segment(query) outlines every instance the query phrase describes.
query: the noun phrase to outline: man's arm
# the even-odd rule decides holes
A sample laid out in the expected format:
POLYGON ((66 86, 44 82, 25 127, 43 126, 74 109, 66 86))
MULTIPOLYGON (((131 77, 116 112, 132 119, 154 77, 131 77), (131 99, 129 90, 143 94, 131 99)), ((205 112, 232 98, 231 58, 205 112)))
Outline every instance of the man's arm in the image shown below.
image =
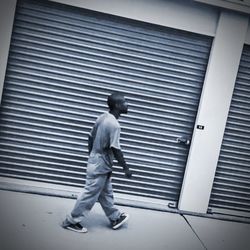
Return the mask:
POLYGON ((113 153, 115 158, 118 162, 119 165, 122 166, 124 171, 127 178, 131 178, 132 176, 132 172, 130 171, 128 166, 127 165, 122 152, 121 150, 113 147, 111 147, 113 153))

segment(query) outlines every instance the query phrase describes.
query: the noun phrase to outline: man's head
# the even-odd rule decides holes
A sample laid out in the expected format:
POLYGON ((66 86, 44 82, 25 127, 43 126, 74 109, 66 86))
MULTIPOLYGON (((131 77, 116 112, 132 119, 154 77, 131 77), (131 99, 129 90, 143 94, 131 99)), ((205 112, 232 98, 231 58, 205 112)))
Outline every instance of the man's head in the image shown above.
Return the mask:
POLYGON ((120 114, 126 114, 128 111, 128 104, 124 97, 124 95, 118 92, 114 92, 116 93, 113 93, 109 96, 108 97, 107 103, 109 107, 110 111, 115 111, 119 113, 120 114))

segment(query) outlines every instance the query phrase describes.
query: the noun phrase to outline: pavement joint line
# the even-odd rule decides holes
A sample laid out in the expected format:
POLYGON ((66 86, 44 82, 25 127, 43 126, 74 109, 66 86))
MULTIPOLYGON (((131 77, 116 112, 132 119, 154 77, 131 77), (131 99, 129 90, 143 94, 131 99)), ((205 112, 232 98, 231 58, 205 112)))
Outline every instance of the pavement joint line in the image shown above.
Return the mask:
POLYGON ((204 248, 204 249, 208 250, 208 249, 200 238, 199 236, 194 229, 186 217, 182 214, 180 214, 184 219, 191 229, 198 239, 204 248))

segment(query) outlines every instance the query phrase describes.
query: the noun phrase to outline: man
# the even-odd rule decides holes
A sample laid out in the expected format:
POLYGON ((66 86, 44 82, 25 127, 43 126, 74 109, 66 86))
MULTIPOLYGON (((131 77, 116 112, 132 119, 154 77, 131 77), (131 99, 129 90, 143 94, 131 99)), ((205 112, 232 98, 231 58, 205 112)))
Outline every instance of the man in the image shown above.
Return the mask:
POLYGON ((86 184, 83 193, 79 196, 71 213, 62 224, 63 228, 78 232, 87 232, 87 229, 83 225, 83 221, 97 200, 99 201, 106 215, 110 221, 113 229, 117 229, 127 221, 130 215, 120 212, 114 205, 113 192, 110 178, 112 171, 113 159, 115 158, 124 169, 126 177, 131 178, 132 174, 125 161, 120 146, 120 126, 118 120, 121 114, 127 114, 128 110, 128 104, 122 94, 118 93, 113 93, 108 98, 107 103, 109 107, 109 112, 106 112, 99 117, 96 122, 90 133, 88 144, 89 156, 87 168, 86 184))

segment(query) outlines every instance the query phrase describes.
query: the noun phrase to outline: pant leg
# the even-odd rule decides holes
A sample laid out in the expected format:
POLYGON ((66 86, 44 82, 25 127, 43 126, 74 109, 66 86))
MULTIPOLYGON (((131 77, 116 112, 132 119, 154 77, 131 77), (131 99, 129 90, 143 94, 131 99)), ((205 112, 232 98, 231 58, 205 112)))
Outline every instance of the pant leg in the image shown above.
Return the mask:
POLYGON ((103 189, 98 199, 106 215, 109 219, 111 221, 118 219, 120 217, 121 213, 114 205, 114 201, 112 185, 111 180, 110 178, 107 178, 103 189))
POLYGON ((94 205, 103 189, 105 185, 107 177, 107 175, 98 175, 90 178, 88 177, 87 176, 85 188, 84 189, 80 196, 79 196, 71 213, 67 218, 71 223, 77 223, 82 221, 87 215, 94 205))

